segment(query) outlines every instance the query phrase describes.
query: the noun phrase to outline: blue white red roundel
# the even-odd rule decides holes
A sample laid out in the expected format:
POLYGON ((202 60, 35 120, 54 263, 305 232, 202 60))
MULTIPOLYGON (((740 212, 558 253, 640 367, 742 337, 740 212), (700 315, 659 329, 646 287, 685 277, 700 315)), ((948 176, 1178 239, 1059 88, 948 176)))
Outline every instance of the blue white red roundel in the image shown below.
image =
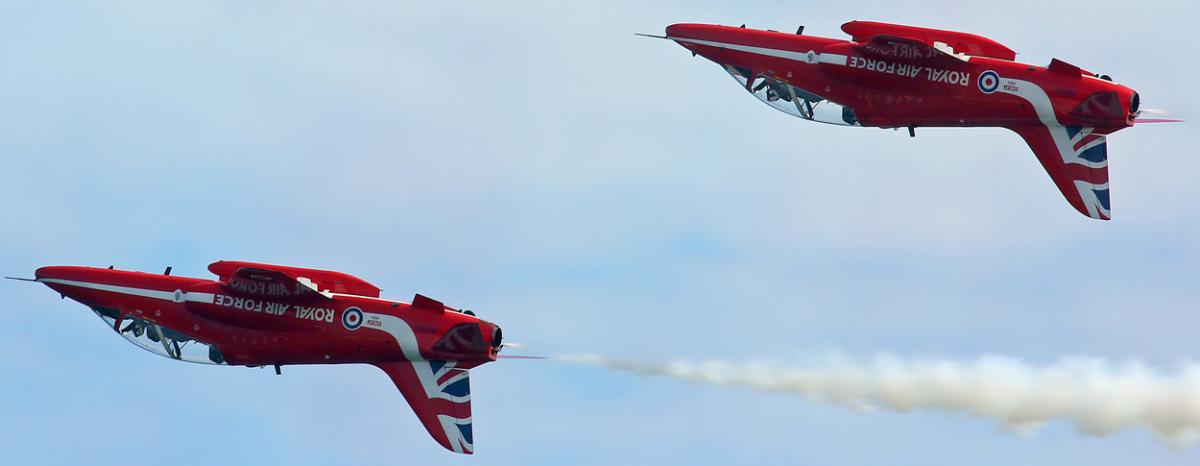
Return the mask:
POLYGON ((349 330, 355 330, 361 326, 363 321, 363 313, 358 307, 350 307, 345 309, 342 316, 342 325, 349 330))
POLYGON ((999 77, 997 73, 991 70, 987 70, 980 74, 978 80, 978 86, 981 91, 986 94, 990 94, 996 91, 999 87, 999 77))

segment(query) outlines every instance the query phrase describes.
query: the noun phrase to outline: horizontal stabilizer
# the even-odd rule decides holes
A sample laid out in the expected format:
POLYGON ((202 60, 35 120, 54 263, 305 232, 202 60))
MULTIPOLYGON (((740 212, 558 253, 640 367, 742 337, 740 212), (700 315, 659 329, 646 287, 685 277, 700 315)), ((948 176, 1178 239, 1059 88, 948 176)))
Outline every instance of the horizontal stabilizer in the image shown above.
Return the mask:
POLYGON ((1082 76, 1082 70, 1076 66, 1055 58, 1053 58, 1047 69, 1049 71, 1059 73, 1068 76, 1079 78, 1082 76))
POLYGON ((420 294, 416 294, 411 305, 412 308, 434 312, 445 312, 446 306, 441 302, 420 294))

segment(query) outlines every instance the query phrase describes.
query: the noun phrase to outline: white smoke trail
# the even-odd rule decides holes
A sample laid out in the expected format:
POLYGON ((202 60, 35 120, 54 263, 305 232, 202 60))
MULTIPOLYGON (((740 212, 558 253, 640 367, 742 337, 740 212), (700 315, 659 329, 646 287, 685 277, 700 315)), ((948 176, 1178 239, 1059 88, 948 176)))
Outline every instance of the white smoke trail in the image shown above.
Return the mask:
POLYGON ((988 356, 967 362, 936 359, 905 359, 884 353, 865 360, 836 355, 816 359, 807 364, 791 366, 764 362, 731 363, 722 361, 649 363, 585 353, 560 356, 561 361, 592 365, 644 375, 654 375, 710 384, 743 386, 766 391, 796 393, 813 399, 864 409, 879 407, 900 412, 922 409, 965 413, 990 419, 1021 432, 1028 432, 1046 422, 1058 419, 1069 422, 1085 434, 1103 436, 1123 428, 1141 426, 1150 429, 1159 438, 1176 447, 1190 446, 1200 439, 1200 364, 1184 364, 1171 374, 1163 374, 1138 362, 1113 364, 1102 359, 1086 357, 1065 358, 1053 365, 1036 367, 1010 357, 988 356))

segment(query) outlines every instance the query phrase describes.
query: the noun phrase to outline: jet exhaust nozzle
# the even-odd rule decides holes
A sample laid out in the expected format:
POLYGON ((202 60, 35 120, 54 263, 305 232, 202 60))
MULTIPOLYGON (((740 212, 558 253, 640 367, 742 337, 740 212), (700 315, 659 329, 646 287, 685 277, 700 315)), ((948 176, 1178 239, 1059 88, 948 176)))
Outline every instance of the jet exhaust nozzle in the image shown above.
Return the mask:
POLYGON ((491 345, 493 349, 498 350, 502 347, 503 335, 502 337, 502 332, 501 327, 497 326, 494 328, 491 345))

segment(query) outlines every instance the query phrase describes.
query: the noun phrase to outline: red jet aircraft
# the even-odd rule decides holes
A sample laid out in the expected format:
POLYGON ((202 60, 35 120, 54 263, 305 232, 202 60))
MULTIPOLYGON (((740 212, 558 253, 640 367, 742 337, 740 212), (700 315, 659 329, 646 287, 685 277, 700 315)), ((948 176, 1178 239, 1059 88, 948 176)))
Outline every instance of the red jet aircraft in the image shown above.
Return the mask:
POLYGON ((874 22, 852 21, 841 26, 851 41, 801 35, 803 27, 794 34, 708 24, 675 24, 666 28, 666 36, 650 36, 673 40, 693 52, 719 64, 747 90, 775 109, 808 120, 847 126, 907 128, 912 136, 916 127, 1001 127, 1013 130, 1026 141, 1067 201, 1078 211, 1090 217, 1105 220, 1110 218, 1109 186, 1106 135, 1140 122, 1177 121, 1139 119, 1139 96, 1132 89, 1055 58, 1047 67, 1017 63, 1015 51, 995 41, 974 34, 874 22))
POLYGON ((434 439, 450 451, 468 454, 473 453, 469 369, 497 359, 503 336, 498 326, 418 294, 411 304, 380 299, 378 287, 353 276, 338 272, 244 262, 218 261, 207 267, 219 280, 169 276, 170 268, 162 275, 91 267, 57 266, 39 268, 35 280, 92 309, 110 328, 139 347, 171 359, 219 365, 274 366, 277 373, 282 365, 367 363, 382 369, 393 381, 434 439))

